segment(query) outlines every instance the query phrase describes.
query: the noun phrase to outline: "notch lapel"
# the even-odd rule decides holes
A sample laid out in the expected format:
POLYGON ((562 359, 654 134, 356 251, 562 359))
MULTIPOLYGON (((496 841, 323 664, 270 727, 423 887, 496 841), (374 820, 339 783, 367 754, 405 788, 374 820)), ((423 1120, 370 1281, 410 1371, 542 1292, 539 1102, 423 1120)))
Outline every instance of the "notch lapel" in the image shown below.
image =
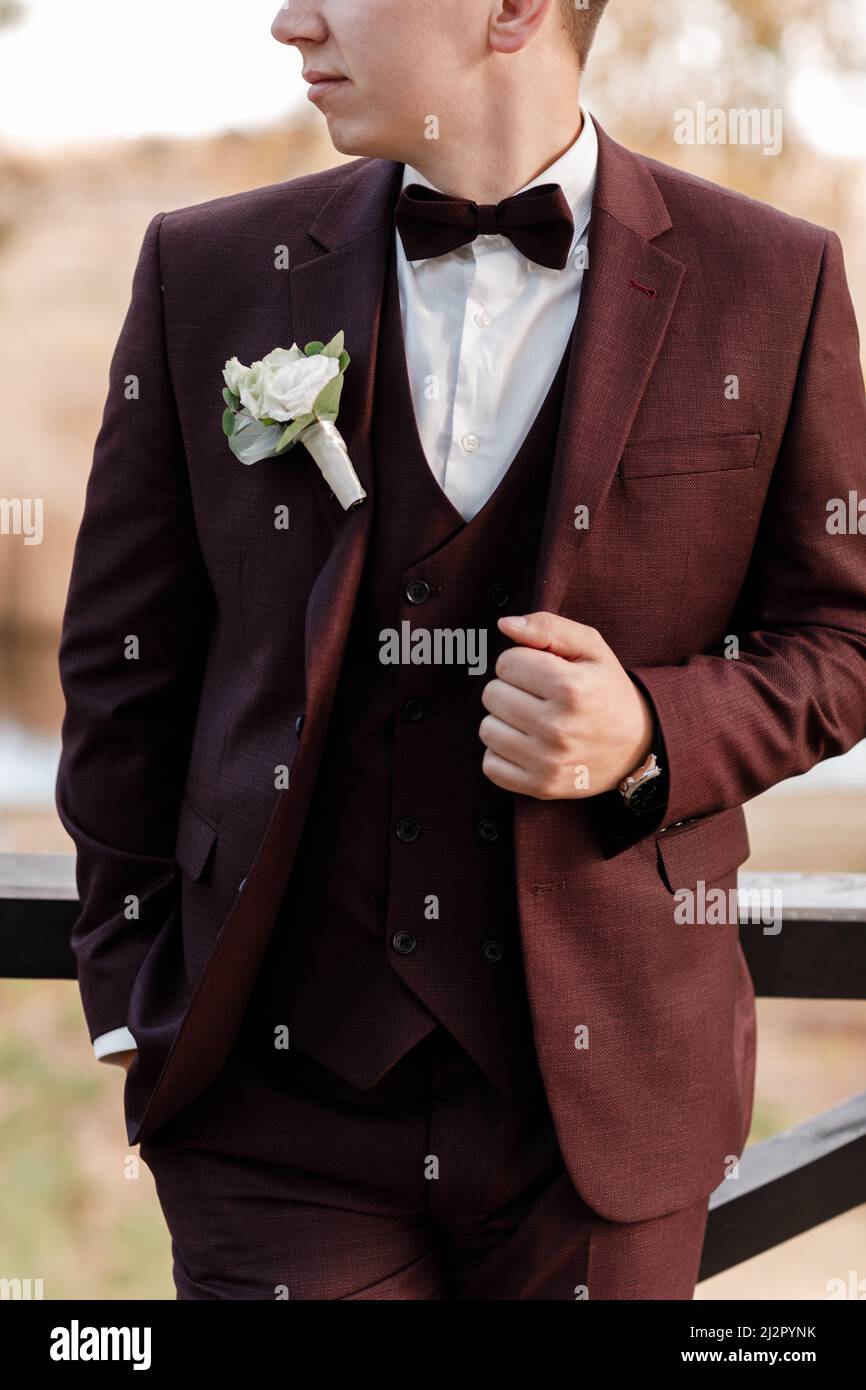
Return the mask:
MULTIPOLYGON (((397 162, 376 159, 359 161, 356 171, 346 176, 317 215, 307 232, 316 252, 291 271, 292 339, 302 347, 314 338, 326 341, 342 328, 351 361, 345 376, 337 425, 346 442, 348 452, 367 495, 359 507, 345 513, 332 495, 322 499, 334 532, 334 544, 310 594, 306 610, 305 641, 307 716, 305 743, 313 745, 320 712, 330 705, 368 546, 375 496, 372 466, 371 433, 377 346, 386 268, 394 234, 393 213, 403 166, 397 162)), ((325 493, 324 479, 316 479, 325 493)))
POLYGON ((668 328, 685 270, 683 263, 652 245, 652 239, 673 226, 665 204, 648 169, 639 158, 609 138, 595 121, 599 144, 598 167, 588 239, 588 260, 580 300, 533 593, 533 608, 557 612, 569 586, 578 576, 579 547, 587 530, 575 528, 575 508, 587 507, 589 528, 612 482, 622 450, 668 328))

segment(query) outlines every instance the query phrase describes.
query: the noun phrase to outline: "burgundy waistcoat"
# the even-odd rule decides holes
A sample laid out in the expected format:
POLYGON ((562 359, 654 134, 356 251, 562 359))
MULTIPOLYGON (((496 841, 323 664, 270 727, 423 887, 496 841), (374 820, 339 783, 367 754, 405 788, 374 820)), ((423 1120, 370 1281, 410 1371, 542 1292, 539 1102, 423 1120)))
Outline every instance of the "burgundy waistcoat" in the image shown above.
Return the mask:
POLYGON ((294 867, 250 1003, 256 1034, 269 1046, 276 1026, 288 1026, 290 1043, 357 1087, 368 1088, 439 1023, 449 1030, 507 1100, 521 1095, 538 1080, 516 915, 511 794, 495 786, 482 772, 481 695, 507 642, 495 626, 499 614, 528 612, 570 350, 570 339, 547 396, 512 464, 482 510, 467 525, 432 475, 419 438, 407 372, 393 250, 385 283, 375 384, 373 459, 376 515, 322 760, 294 867), (400 631, 406 621, 416 629, 487 631, 487 660, 484 674, 470 674, 466 664, 382 664, 383 630, 400 631))

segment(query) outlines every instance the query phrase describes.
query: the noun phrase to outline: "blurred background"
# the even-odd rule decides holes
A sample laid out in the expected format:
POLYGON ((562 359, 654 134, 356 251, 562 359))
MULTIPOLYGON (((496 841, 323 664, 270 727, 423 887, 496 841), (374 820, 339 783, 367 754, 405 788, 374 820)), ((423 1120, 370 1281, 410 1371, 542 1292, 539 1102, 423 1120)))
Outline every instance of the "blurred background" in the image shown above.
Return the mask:
MULTIPOLYGON (((344 162, 330 144, 324 119, 306 99, 299 53, 277 46, 269 31, 278 0, 153 0, 145 7, 108 0, 0 0, 0 379, 5 380, 6 422, 0 436, 0 498, 42 498, 45 534, 37 546, 0 530, 0 851, 70 852, 74 848, 56 817, 53 794, 63 708, 56 653, 71 557, 108 381, 108 363, 128 303, 132 273, 146 225, 153 214, 344 162)), ((614 139, 839 232, 862 337, 866 317, 866 6, 859 0, 611 0, 590 59, 582 99, 614 139), (679 145, 674 139, 676 110, 706 106, 781 109, 784 135, 780 154, 768 158, 757 145, 679 145)), ((46 1298, 173 1298, 169 1242, 148 1169, 130 1162, 122 1115, 122 1071, 94 1061, 74 982, 0 982, 0 1276, 43 1278, 46 1298)), ((866 1003, 759 1001, 758 1085, 751 1144, 863 1090, 866 1080, 866 1003)), ((772 790, 746 806, 752 852, 744 870, 866 871, 866 741, 850 752, 772 790)), ((862 1207, 699 1286, 697 1298, 822 1299, 830 1278, 866 1275, 866 1208, 862 1207)))

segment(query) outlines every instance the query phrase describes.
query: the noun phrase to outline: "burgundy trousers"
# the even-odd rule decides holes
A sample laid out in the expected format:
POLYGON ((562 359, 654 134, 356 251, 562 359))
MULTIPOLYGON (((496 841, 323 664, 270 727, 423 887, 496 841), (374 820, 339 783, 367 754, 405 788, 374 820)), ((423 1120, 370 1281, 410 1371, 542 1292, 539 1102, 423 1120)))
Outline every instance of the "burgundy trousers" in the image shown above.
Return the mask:
POLYGON ((708 1198, 669 1216, 626 1225, 601 1219, 577 1194, 565 1169, 541 1083, 520 1103, 507 1103, 447 1032, 437 1028, 368 1091, 358 1091, 295 1049, 261 1058, 240 1037, 219 1077, 193 1103, 143 1141, 139 1150, 153 1177, 171 1237, 177 1298, 188 1300, 459 1300, 692 1299, 697 1278, 708 1212, 708 1198))

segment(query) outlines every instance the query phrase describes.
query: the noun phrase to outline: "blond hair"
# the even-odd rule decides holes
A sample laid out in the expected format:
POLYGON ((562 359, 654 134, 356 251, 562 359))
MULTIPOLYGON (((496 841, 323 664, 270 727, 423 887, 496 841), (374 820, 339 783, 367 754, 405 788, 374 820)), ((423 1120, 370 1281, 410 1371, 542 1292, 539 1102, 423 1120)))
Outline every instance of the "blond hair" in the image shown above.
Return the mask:
POLYGON ((583 69, 600 20, 609 0, 572 0, 560 0, 560 6, 563 23, 572 46, 583 69))

